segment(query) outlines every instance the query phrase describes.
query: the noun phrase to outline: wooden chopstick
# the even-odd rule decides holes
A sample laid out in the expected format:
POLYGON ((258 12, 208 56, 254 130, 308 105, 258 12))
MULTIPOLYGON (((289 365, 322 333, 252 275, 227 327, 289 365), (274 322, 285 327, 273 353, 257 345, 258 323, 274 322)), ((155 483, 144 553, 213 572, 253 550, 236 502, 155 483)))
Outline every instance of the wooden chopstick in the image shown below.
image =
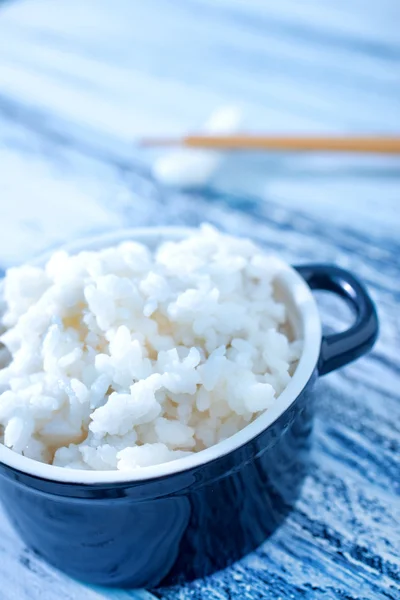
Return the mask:
POLYGON ((143 147, 172 146, 182 146, 196 148, 223 150, 259 150, 302 151, 312 152, 316 151, 329 152, 346 152, 367 153, 400 154, 400 137, 392 136, 323 136, 280 136, 244 135, 190 135, 178 138, 145 138, 139 141, 139 145, 143 147))

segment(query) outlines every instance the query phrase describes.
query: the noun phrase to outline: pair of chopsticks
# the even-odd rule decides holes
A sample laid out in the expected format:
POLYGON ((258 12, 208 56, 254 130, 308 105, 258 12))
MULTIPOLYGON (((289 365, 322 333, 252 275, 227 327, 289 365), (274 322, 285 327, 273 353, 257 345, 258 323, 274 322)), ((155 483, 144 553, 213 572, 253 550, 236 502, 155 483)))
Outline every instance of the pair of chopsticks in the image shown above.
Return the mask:
POLYGON ((400 137, 392 136, 284 136, 244 135, 191 135, 174 138, 144 138, 138 141, 141 147, 178 146, 216 150, 278 151, 327 152, 376 153, 381 154, 400 154, 400 137))

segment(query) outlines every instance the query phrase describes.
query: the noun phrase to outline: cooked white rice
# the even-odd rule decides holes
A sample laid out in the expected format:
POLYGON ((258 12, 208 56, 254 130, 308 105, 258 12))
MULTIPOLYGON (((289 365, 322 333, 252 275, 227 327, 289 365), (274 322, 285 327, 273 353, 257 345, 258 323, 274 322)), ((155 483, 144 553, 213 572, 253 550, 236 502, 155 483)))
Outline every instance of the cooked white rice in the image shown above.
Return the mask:
POLYGON ((132 240, 97 252, 83 252, 71 257, 63 251, 55 253, 43 268, 28 266, 9 269, 4 280, 5 313, 3 319, 6 331, 0 338, 11 354, 11 363, 0 371, 0 441, 17 452, 36 460, 60 466, 84 469, 133 469, 173 460, 213 445, 240 430, 261 412, 268 409, 288 383, 300 350, 300 341, 289 341, 285 306, 275 299, 274 281, 279 270, 279 263, 248 241, 227 236, 206 225, 184 241, 163 243, 154 251, 132 240))

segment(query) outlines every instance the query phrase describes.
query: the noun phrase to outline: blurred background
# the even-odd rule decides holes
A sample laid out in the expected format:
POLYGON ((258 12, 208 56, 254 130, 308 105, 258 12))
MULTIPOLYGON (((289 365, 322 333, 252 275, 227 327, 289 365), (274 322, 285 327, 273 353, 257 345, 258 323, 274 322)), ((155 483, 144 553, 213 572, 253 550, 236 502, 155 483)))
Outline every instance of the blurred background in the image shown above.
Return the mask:
MULTIPOLYGON (((376 3, 363 0, 340 0, 334 2, 282 0, 278 3, 258 0, 152 0, 148 2, 93 0, 22 0, 0 3, 0 193, 2 198, 0 260, 4 264, 20 260, 48 245, 95 230, 161 220, 157 202, 166 203, 165 191, 154 189, 158 200, 142 188, 158 153, 135 149, 135 140, 142 135, 171 135, 200 130, 216 110, 231 110, 236 129, 258 133, 392 133, 400 130, 400 4, 395 0, 376 3)), ((261 211, 290 210, 339 223, 362 219, 366 226, 377 221, 394 234, 399 193, 399 162, 398 158, 277 154, 241 155, 225 155, 200 183, 202 187, 265 200, 261 211), (345 199, 339 212, 337 201, 345 199)), ((199 219, 212 219, 207 206, 196 212, 192 198, 173 210, 167 205, 165 219, 182 219, 182 211, 199 213, 199 219)))
MULTIPOLYGON (((0 2, 0 269, 25 261, 41 251, 78 237, 121 227, 171 223, 193 225, 206 221, 237 234, 250 236, 291 262, 334 262, 348 268, 364 279, 378 305, 382 324, 381 338, 373 354, 320 383, 322 398, 316 426, 314 462, 297 511, 264 547, 224 574, 185 588, 160 593, 160 598, 307 598, 374 599, 400 598, 398 490, 400 356, 399 287, 400 223, 400 158, 374 155, 301 153, 210 153, 138 148, 140 136, 166 136, 205 131, 302 134, 400 134, 400 2, 396 0, 303 0, 112 0, 4 0, 0 2)), ((52 571, 21 545, 0 513, 0 600, 84 597, 80 585, 52 571)), ((135 597, 85 589, 85 599, 135 597)), ((323 320, 334 328, 345 312, 338 308, 323 320)))

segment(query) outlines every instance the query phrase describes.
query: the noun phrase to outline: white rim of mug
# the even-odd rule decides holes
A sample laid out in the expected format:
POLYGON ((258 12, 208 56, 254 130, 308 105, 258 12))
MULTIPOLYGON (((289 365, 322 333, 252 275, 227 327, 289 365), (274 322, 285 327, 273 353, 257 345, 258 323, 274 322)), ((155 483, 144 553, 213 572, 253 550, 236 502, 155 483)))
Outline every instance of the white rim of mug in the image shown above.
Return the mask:
MULTIPOLYGON (((294 374, 288 385, 270 408, 238 432, 226 439, 210 447, 186 457, 157 465, 143 467, 129 471, 107 470, 103 471, 74 469, 46 464, 23 456, 0 444, 0 462, 16 470, 42 479, 64 483, 89 485, 98 484, 110 484, 122 482, 139 482, 175 474, 206 464, 232 452, 250 441, 272 425, 293 403, 305 387, 315 369, 320 352, 322 330, 319 312, 312 292, 302 277, 289 265, 279 259, 281 264, 279 278, 290 293, 301 321, 303 337, 303 350, 294 374)), ((135 240, 152 246, 162 241, 183 239, 197 230, 192 228, 166 226, 124 229, 75 241, 40 255, 28 264, 43 264, 57 250, 64 250, 72 254, 84 250, 95 250, 120 243, 127 240, 135 240)))

